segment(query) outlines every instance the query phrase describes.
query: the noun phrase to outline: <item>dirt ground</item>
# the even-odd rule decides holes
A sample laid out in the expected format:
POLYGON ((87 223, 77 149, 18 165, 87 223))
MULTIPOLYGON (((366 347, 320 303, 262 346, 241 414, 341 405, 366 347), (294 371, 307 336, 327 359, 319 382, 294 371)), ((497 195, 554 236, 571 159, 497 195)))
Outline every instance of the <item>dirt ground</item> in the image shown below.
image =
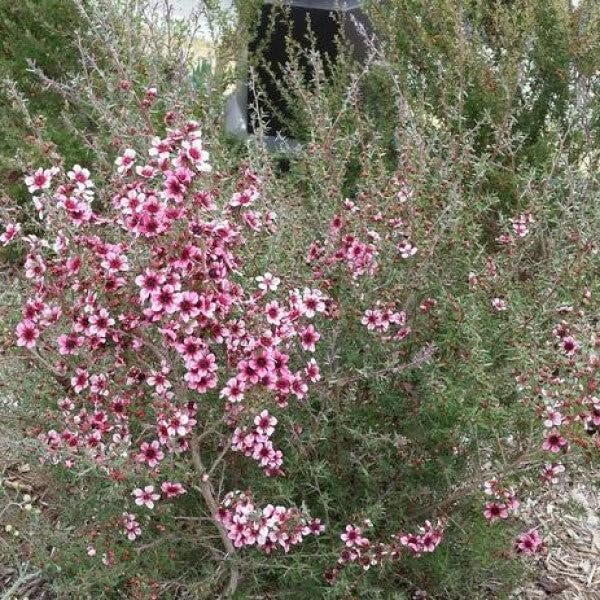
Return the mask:
POLYGON ((548 554, 538 562, 531 579, 514 592, 513 599, 536 600, 547 598, 559 600, 600 600, 600 468, 596 470, 578 473, 573 478, 575 482, 572 486, 569 478, 528 503, 524 508, 526 519, 543 525, 548 546, 548 554))

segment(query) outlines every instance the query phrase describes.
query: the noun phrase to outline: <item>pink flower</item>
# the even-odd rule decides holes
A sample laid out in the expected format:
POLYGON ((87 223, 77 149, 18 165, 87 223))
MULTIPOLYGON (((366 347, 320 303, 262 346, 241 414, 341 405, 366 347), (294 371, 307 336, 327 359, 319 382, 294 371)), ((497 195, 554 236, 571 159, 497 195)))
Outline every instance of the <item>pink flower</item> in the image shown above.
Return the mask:
POLYGON ((150 443, 146 442, 142 443, 139 454, 137 456, 137 462, 146 462, 150 468, 154 468, 164 458, 164 454, 161 449, 159 441, 155 440, 150 443))
POLYGON ((132 149, 126 149, 122 156, 120 156, 114 161, 118 168, 118 173, 123 174, 127 174, 131 169, 135 161, 136 156, 136 152, 132 149))
POLYGON ((165 188, 164 192, 166 197, 173 200, 178 203, 182 202, 185 195, 187 191, 186 182, 180 178, 175 174, 171 174, 165 181, 165 188))
POLYGON ((230 201, 229 202, 229 206, 233 208, 240 207, 246 207, 253 203, 254 201, 258 199, 259 195, 258 191, 254 187, 250 187, 239 192, 234 193, 230 201))
POLYGON ((368 544, 368 539, 363 537, 361 528, 348 524, 345 529, 345 532, 341 534, 341 538, 345 543, 346 547, 361 546, 368 544))
POLYGON ((499 312, 507 310, 508 306, 508 304, 506 300, 496 297, 491 300, 492 307, 493 307, 495 311, 499 312))
POLYGON ((554 452, 552 453, 557 453, 563 450, 567 450, 569 443, 557 430, 553 430, 548 434, 544 440, 542 447, 544 450, 554 452))
POLYGON ((136 174, 144 178, 148 179, 152 179, 156 175, 157 171, 155 168, 150 165, 145 165, 141 166, 137 165, 135 169, 136 174))
POLYGON ((241 380, 236 377, 229 379, 225 387, 221 390, 220 395, 221 398, 225 397, 229 401, 234 403, 239 402, 244 399, 245 384, 241 380))
POLYGON ((171 384, 167 378, 165 373, 161 371, 152 370, 146 380, 149 385, 155 388, 155 389, 158 394, 162 394, 171 387, 171 384))
POLYGON ((543 553, 546 548, 543 540, 537 530, 531 529, 518 536, 515 542, 515 550, 519 553, 530 555, 534 555, 538 553, 543 553))
POLYGON ((108 328, 113 326, 115 322, 106 309, 102 308, 89 317, 89 333, 102 337, 106 337, 108 330, 108 328))
POLYGON ((151 299, 151 305, 152 311, 157 313, 164 312, 171 314, 177 311, 177 298, 174 287, 170 283, 162 286, 159 290, 152 294, 151 299))
POLYGON ((28 191, 33 194, 37 191, 48 189, 50 185, 53 176, 59 172, 56 168, 50 169, 44 169, 40 168, 36 170, 34 174, 25 178, 25 182, 28 187, 28 191))
POLYGON ((186 491, 182 484, 177 482, 166 481, 161 484, 161 490, 167 499, 173 498, 186 493, 186 491))
POLYGON ((154 486, 149 485, 142 488, 137 488, 133 490, 132 494, 135 498, 135 503, 139 506, 145 506, 150 509, 154 509, 154 502, 160 500, 160 494, 154 492, 154 486))
POLYGON ((128 271, 129 269, 128 259, 125 255, 114 252, 109 252, 104 259, 100 265, 110 273, 116 273, 120 271, 128 271))
POLYGON ((547 412, 547 416, 544 422, 544 426, 548 428, 557 427, 561 425, 563 421, 563 416, 559 411, 552 408, 548 408, 546 412, 547 412))
POLYGON ((89 375, 87 369, 77 367, 75 374, 71 379, 71 384, 73 387, 75 392, 78 394, 89 386, 89 375))
POLYGON ((198 170, 202 172, 207 172, 211 171, 211 167, 208 162, 209 158, 209 153, 203 149, 202 141, 197 138, 190 142, 186 141, 182 141, 182 147, 187 157, 195 167, 198 170))
POLYGON ((562 338, 562 339, 559 345, 565 354, 570 357, 574 355, 580 349, 581 345, 574 337, 570 336, 566 336, 562 338))
POLYGON ((179 314, 183 321, 186 322, 198 316, 201 312, 198 307, 199 297, 195 291, 180 292, 176 301, 179 314))
POLYGON ((28 255, 25 262, 25 274, 27 278, 31 279, 38 280, 42 279, 46 269, 45 263, 40 255, 28 255))
POLYGON ((265 310, 266 317, 268 323, 275 325, 279 325, 284 315, 284 310, 280 307, 278 302, 275 300, 266 305, 265 310))
POLYGON ((313 290, 306 288, 303 290, 302 305, 304 315, 308 318, 313 318, 318 313, 324 313, 326 309, 325 299, 319 290, 313 290))
POLYGON ((168 435, 183 437, 189 434, 194 426, 196 425, 196 420, 190 410, 184 407, 183 409, 177 410, 168 422, 167 429, 168 435))
POLYGON ((397 199, 400 203, 404 203, 408 200, 412 198, 414 194, 414 192, 409 186, 405 180, 400 182, 400 189, 397 193, 397 199))
POLYGON ((374 330, 381 325, 382 314, 380 310, 375 310, 367 309, 361 319, 362 324, 367 326, 367 329, 374 330))
POLYGON ((36 341, 40 335, 40 331, 34 322, 29 320, 24 320, 19 323, 16 328, 17 340, 17 345, 23 347, 30 349, 34 348, 36 345, 36 341))
POLYGON ((320 334, 316 331, 313 325, 308 325, 300 334, 301 344, 303 349, 311 352, 315 352, 316 348, 316 344, 320 338, 320 334))
POLYGON ((140 292, 140 297, 142 301, 146 301, 154 293, 158 291, 160 286, 164 283, 164 276, 158 274, 150 270, 146 270, 144 274, 138 275, 135 279, 136 285, 142 288, 140 292))
POLYGON ((274 426, 278 423, 277 419, 273 416, 271 416, 267 410, 263 410, 259 415, 255 417, 254 422, 257 427, 257 431, 263 435, 269 437, 273 434, 275 429, 274 426))
POLYGON ((484 515, 489 522, 493 523, 498 520, 508 518, 508 510, 506 505, 501 503, 495 502, 487 502, 484 511, 484 515))
POLYGON ((281 282, 280 278, 277 277, 266 271, 262 276, 258 276, 254 279, 259 283, 258 288, 265 291, 276 291, 278 287, 281 282))
POLYGON ((560 463, 547 463, 542 470, 541 478, 544 483, 549 484, 556 484, 559 480, 558 476, 565 471, 564 465, 560 463))
POLYGON ((21 231, 21 225, 18 223, 11 223, 6 225, 5 230, 0 236, 0 241, 4 247, 6 246, 17 238, 21 231))
POLYGON ((319 367, 317 363, 313 357, 308 363, 305 369, 306 375, 311 382, 316 382, 320 380, 321 376, 319 367))
POLYGON ((78 336, 74 333, 60 335, 58 339, 59 353, 62 355, 73 355, 77 354, 78 350, 84 343, 84 337, 78 336))
POLYGON ((316 518, 317 519, 311 519, 311 521, 304 527, 303 532, 305 536, 310 534, 315 535, 319 535, 325 531, 325 526, 320 519, 316 518))
POLYGON ((397 247, 403 259, 407 259, 416 254, 417 248, 411 244, 408 240, 404 240, 399 243, 397 247))
POLYGON ((94 185, 90 178, 90 174, 89 169, 83 168, 79 165, 74 165, 73 169, 67 173, 68 178, 76 183, 79 188, 85 190, 93 187, 94 185))

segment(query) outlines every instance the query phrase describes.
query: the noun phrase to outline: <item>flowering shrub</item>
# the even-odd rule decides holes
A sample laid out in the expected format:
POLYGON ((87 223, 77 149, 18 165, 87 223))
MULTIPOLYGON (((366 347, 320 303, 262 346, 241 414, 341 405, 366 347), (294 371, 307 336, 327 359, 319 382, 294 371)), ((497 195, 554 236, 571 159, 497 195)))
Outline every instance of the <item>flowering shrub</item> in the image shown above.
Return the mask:
MULTIPOLYGON (((266 201, 264 176, 246 164, 228 174, 214 170, 197 122, 172 115, 165 136, 150 135, 148 150, 125 148, 115 160, 115 173, 108 183, 95 181, 87 168, 39 168, 25 179, 38 218, 44 226, 44 238, 27 233, 18 222, 7 223, 1 236, 4 245, 20 241, 27 249, 23 267, 30 290, 15 328, 16 345, 29 351, 36 364, 50 372, 63 392, 55 400, 52 428, 38 435, 45 447, 44 460, 78 472, 91 463, 117 485, 123 501, 112 518, 106 518, 102 564, 116 565, 115 534, 134 542, 163 529, 165 515, 189 514, 189 494, 202 499, 229 563, 229 576, 222 593, 233 595, 243 574, 236 555, 252 546, 264 553, 291 552, 310 537, 328 535, 340 541, 324 555, 323 577, 335 585, 349 566, 360 565, 362 571, 432 554, 445 539, 448 512, 457 499, 482 489, 489 498, 479 506, 490 526, 519 519, 520 495, 526 492, 506 457, 490 479, 476 473, 470 485, 450 488, 399 532, 366 535, 379 508, 356 522, 357 513, 341 514, 332 532, 325 496, 284 504, 269 499, 267 483, 257 485, 252 463, 271 481, 286 479, 289 456, 285 436, 292 436, 292 472, 299 474, 305 426, 318 437, 331 426, 316 415, 304 423, 298 417, 323 384, 346 394, 365 378, 386 381, 429 365, 438 351, 439 312, 452 306, 451 297, 422 277, 435 246, 425 233, 432 216, 417 205, 416 189, 396 173, 375 197, 359 191, 354 200, 347 198, 306 241, 305 271, 286 271, 282 261, 266 265, 255 260, 280 232, 279 218, 266 201), (350 359, 339 373, 332 342, 338 335, 341 344, 356 348, 356 336, 363 340, 364 366, 358 371, 350 359), (394 274, 419 259, 413 267, 413 292, 408 297, 394 274), (438 514, 436 525, 421 519, 438 514)), ((597 448, 600 404, 595 396, 597 335, 583 308, 592 302, 592 292, 585 286, 580 308, 565 304, 557 310, 563 318, 552 330, 553 340, 545 345, 551 364, 512 373, 526 406, 533 402, 540 419, 540 442, 521 446, 514 459, 516 466, 540 454, 540 482, 557 483, 566 467, 547 460, 575 445, 592 448, 582 435, 586 430, 597 448)), ((463 274, 470 295, 483 294, 490 323, 519 309, 519 300, 500 285, 505 261, 517 261, 535 235, 538 218, 526 212, 508 220, 511 230, 496 237, 498 253, 486 257, 479 273, 470 264, 463 274)), ((378 434, 367 444, 406 469, 422 470, 428 461, 406 436, 416 421, 402 435, 378 434)), ((514 552, 530 556, 545 551, 545 542, 535 527, 515 537, 514 552)), ((466 437, 451 444, 447 457, 461 457, 470 443, 466 437)), ((91 532, 84 553, 95 558, 98 532, 91 532)), ((440 393, 435 369, 422 385, 440 393)), ((157 92, 149 89, 145 108, 151 115, 157 92)), ((345 418, 340 405, 334 418, 345 418)))
MULTIPOLYGON (((16 326, 17 344, 33 351, 63 385, 66 395, 56 402, 62 428, 41 435, 48 449, 48 459, 75 468, 82 455, 115 477, 114 467, 154 478, 160 474, 162 464, 192 451, 200 488, 212 511, 216 501, 210 477, 231 448, 257 461, 269 477, 283 476, 283 455, 271 442, 278 421, 264 405, 284 410, 290 399, 304 400, 311 382, 318 379, 318 364, 306 354, 314 352, 320 336, 312 322, 329 316, 334 304, 316 288, 279 290, 280 279, 268 273, 244 278, 244 262, 238 251, 247 236, 262 237, 276 230, 275 214, 260 207, 260 177, 246 167, 230 191, 213 188, 204 176, 212 170, 195 121, 170 130, 165 139, 154 138, 146 161, 139 160, 136 151, 127 148, 116 160, 117 176, 102 193, 110 202, 110 210, 100 213, 91 208, 97 193, 88 170, 77 165, 64 176, 57 168, 39 169, 25 180, 39 216, 45 226, 46 237, 26 236, 25 276, 31 281, 32 294, 22 307, 23 320, 16 326), (211 437, 224 449, 205 469, 203 449, 211 437), (203 397, 218 389, 218 395, 206 403, 203 397)), ((228 548, 255 544, 270 553, 281 546, 286 552, 308 534, 322 531, 322 526, 297 509, 270 506, 262 510, 262 519, 251 525, 254 506, 246 495, 239 496, 233 512, 225 508, 213 515, 228 548)), ((181 483, 165 481, 161 485, 165 498, 150 484, 132 490, 136 505, 152 510, 158 502, 186 493, 181 483)), ((120 524, 131 541, 144 533, 134 513, 126 513, 120 524)), ((15 237, 19 226, 11 225, 4 234, 6 241, 15 237)), ((233 493, 223 499, 223 508, 233 503, 233 493)))
MULTIPOLYGON (((100 597, 121 586, 131 597, 184 596, 266 595, 287 589, 301 597, 387 597, 400 591, 453 598, 490 591, 489 573, 510 573, 515 558, 532 561, 549 546, 544 525, 527 520, 528 497, 571 476, 571 463, 597 457, 600 406, 596 396, 598 283, 594 279, 599 216, 592 201, 598 181, 570 161, 568 136, 550 127, 544 142, 554 157, 533 167, 516 159, 521 141, 504 121, 467 130, 448 117, 435 121, 405 100, 389 59, 374 49, 366 67, 329 87, 319 80, 299 92, 298 104, 311 116, 309 142, 290 158, 287 171, 255 141, 243 153, 223 140, 208 107, 202 124, 165 103, 161 84, 141 86, 118 73, 114 91, 127 108, 113 116, 116 101, 97 106, 113 139, 112 176, 90 165, 37 164, 28 170, 23 188, 31 195, 31 220, 7 210, 0 243, 24 249, 22 269, 27 292, 13 327, 14 343, 32 367, 26 380, 40 383, 49 372, 54 383, 32 411, 31 431, 41 443, 45 464, 55 464, 73 498, 69 516, 78 533, 56 543, 56 561, 75 590, 78 572, 93 573, 88 594, 100 597), (379 68, 394 89, 394 148, 391 152, 364 107, 360 83, 379 68), (479 151, 483 129, 491 147, 479 151), (510 193, 497 181, 510 175, 510 193)), ((508 576, 493 592, 509 592, 508 576)))

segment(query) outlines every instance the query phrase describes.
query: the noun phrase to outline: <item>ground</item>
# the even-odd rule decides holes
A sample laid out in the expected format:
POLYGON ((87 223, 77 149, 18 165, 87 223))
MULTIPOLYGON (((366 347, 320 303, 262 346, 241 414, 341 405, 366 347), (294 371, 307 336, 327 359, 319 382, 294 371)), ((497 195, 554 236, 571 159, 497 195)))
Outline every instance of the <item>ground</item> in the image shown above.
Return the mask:
POLYGON ((531 579, 521 588, 515 590, 514 599, 534 600, 551 597, 562 600, 597 600, 600 594, 600 490, 597 485, 600 480, 600 470, 574 473, 573 478, 568 478, 561 484, 551 489, 544 495, 534 499, 524 510, 529 513, 532 521, 537 522, 546 527, 549 552, 538 564, 531 579))

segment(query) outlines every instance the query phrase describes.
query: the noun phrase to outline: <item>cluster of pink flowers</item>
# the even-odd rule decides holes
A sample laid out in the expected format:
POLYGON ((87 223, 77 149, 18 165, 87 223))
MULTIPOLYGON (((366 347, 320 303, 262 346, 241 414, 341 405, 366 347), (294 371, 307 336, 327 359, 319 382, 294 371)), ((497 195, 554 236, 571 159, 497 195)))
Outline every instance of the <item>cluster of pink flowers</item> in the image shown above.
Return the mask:
POLYGON ((524 238, 529 235, 531 226, 536 222, 531 213, 522 213, 510 219, 510 221, 512 228, 512 233, 506 232, 496 238, 497 242, 503 245, 509 246, 515 243, 516 239, 512 236, 516 236, 517 239, 524 238))
POLYGON ((428 520, 415 533, 407 532, 399 532, 393 536, 391 541, 386 543, 372 540, 364 534, 364 530, 374 526, 370 520, 366 519, 362 525, 348 524, 340 537, 345 546, 340 552, 337 564, 326 573, 326 578, 331 584, 337 578, 342 568, 349 564, 358 564, 366 571, 387 561, 393 561, 399 558, 403 549, 409 550, 412 556, 417 557, 425 553, 430 553, 434 551, 443 539, 445 523, 440 519, 435 526, 428 520))
MULTIPOLYGON (((378 266, 377 259, 377 246, 375 242, 377 238, 372 232, 367 235, 366 239, 362 239, 352 234, 341 236, 332 253, 326 259, 326 264, 331 265, 338 263, 343 263, 354 278, 367 274, 372 275, 376 270, 378 266)), ((307 262, 312 262, 312 258, 324 251, 316 244, 312 246, 307 262)), ((339 216, 333 219, 330 231, 335 232, 341 229, 342 220, 339 216)))
POLYGON ((531 213, 523 213, 514 218, 510 219, 514 233, 519 237, 524 237, 528 235, 530 231, 530 227, 535 221, 531 213))
MULTIPOLYGON (((585 307, 589 302, 591 294, 586 289, 582 298, 582 306, 576 310, 572 305, 562 305, 556 310, 560 315, 573 314, 571 322, 563 319, 552 328, 552 340, 547 343, 548 361, 535 371, 519 373, 516 378, 520 390, 535 399, 535 405, 542 424, 542 449, 554 455, 567 453, 575 445, 588 449, 591 443, 600 450, 600 399, 594 395, 598 385, 600 337, 596 330, 594 322, 586 313, 585 307)), ((549 463, 543 468, 542 481, 552 483, 564 469, 562 463, 549 463)))
MULTIPOLYGON (((291 372, 289 351, 297 347, 314 353, 320 335, 313 325, 305 322, 328 311, 328 298, 317 289, 290 290, 287 307, 276 300, 265 301, 268 293, 277 290, 280 280, 268 273, 258 277, 260 294, 246 293, 230 276, 242 266, 234 249, 242 244, 242 228, 226 219, 235 217, 249 202, 239 200, 246 189, 254 202, 259 196, 260 179, 246 168, 236 186, 235 200, 224 205, 221 219, 204 218, 217 211, 217 192, 205 192, 194 187, 207 169, 208 156, 202 148, 197 124, 191 122, 162 139, 154 139, 149 162, 139 168, 139 179, 131 179, 138 153, 128 150, 117 160, 118 172, 112 204, 127 241, 105 242, 97 232, 113 235, 110 217, 91 212, 90 201, 94 193, 88 170, 76 166, 54 192, 50 183, 60 175, 58 170, 36 172, 31 181, 48 224, 66 219, 75 228, 70 240, 61 229, 50 253, 39 239, 26 239, 32 250, 26 261, 26 274, 35 281, 35 294, 23 308, 24 318, 17 326, 17 344, 33 350, 44 332, 70 324, 70 330, 56 335, 54 350, 65 358, 88 355, 115 356, 107 371, 92 374, 82 363, 57 360, 53 366, 60 375, 68 375, 75 395, 90 394, 86 406, 67 420, 80 431, 51 432, 47 441, 54 451, 63 441, 71 448, 86 446, 91 431, 97 459, 116 443, 129 443, 129 407, 145 394, 144 383, 155 399, 156 428, 160 438, 143 443, 137 457, 153 468, 164 458, 164 450, 184 451, 196 421, 194 404, 177 405, 171 377, 178 379, 177 355, 185 369, 182 378, 188 389, 203 395, 217 387, 219 364, 217 346, 225 347, 226 359, 223 364, 234 365, 233 375, 219 393, 229 402, 238 404, 253 386, 261 386, 273 392, 281 406, 291 394, 300 399, 305 398, 309 383, 318 379, 318 366, 312 361, 303 369, 291 372), (136 250, 144 238, 170 234, 173 244, 155 246, 146 266, 139 264, 145 255, 136 250), (160 366, 148 369, 128 365, 124 355, 131 347, 152 363, 160 355, 160 366), (66 207, 83 201, 88 208, 78 211, 66 207), (75 295, 73 303, 65 303, 65 291, 75 295), (101 439, 110 433, 111 441, 101 439), (87 406, 95 407, 90 415, 87 406)), ((52 341, 47 334, 41 347, 45 353, 52 352, 52 341)), ((64 403, 63 417, 73 412, 76 403, 64 403)))
MULTIPOLYGON (((336 318, 340 309, 327 293, 340 267, 353 280, 374 275, 391 260, 395 268, 417 254, 414 195, 404 172, 393 178, 375 201, 363 193, 342 201, 323 236, 310 246, 306 259, 312 270, 313 287, 305 287, 284 273, 275 274, 247 259, 246 244, 260 245, 277 230, 276 215, 263 205, 263 180, 246 164, 234 176, 214 171, 197 123, 170 115, 165 135, 152 137, 149 148, 124 148, 115 162, 115 175, 101 195, 88 170, 76 164, 69 170, 39 168, 24 179, 47 237, 23 236, 20 223, 8 223, 0 237, 3 246, 20 240, 27 249, 23 270, 31 288, 16 329, 16 344, 44 363, 65 390, 58 402, 53 427, 41 435, 49 460, 76 467, 81 456, 96 461, 108 474, 136 481, 129 500, 143 511, 187 492, 180 482, 166 480, 170 463, 189 466, 191 452, 218 440, 219 460, 227 461, 227 451, 238 452, 258 463, 268 477, 284 475, 282 452, 274 446, 273 437, 287 406, 305 400, 322 375, 316 357, 324 319, 336 318)), ((559 322, 547 346, 551 359, 537 371, 516 375, 543 420, 541 449, 555 455, 576 445, 600 447, 600 400, 596 397, 599 337, 583 308, 561 307, 560 314, 571 313, 586 324, 559 322)), ((287 552, 309 535, 320 535, 325 526, 299 508, 268 505, 258 509, 251 492, 230 492, 222 500, 215 516, 236 548, 254 546, 269 554, 279 547, 287 552)), ((332 581, 345 565, 358 564, 366 570, 407 553, 415 557, 434 551, 443 539, 445 523, 427 521, 414 532, 399 532, 388 541, 375 541, 364 532, 373 525, 369 522, 347 525, 340 537, 343 544, 336 566, 327 574, 332 581)), ((411 334, 406 313, 382 295, 359 317, 363 325, 386 341, 400 341, 411 334)), ((505 520, 520 507, 515 492, 493 480, 486 483, 485 518, 491 523, 505 520)), ((509 220, 513 229, 496 239, 511 253, 516 242, 528 236, 535 219, 525 212, 509 220)), ((514 546, 519 553, 536 554, 546 548, 536 529, 520 535, 514 546)), ((137 515, 126 511, 119 519, 119 529, 132 542, 142 534, 137 515)), ((500 284, 487 287, 487 302, 496 313, 509 309, 500 284)), ((548 462, 541 471, 542 482, 554 484, 565 468, 561 463, 548 462)), ((489 281, 500 281, 496 260, 489 258, 486 264, 489 281)), ((150 108, 156 100, 156 89, 147 89, 141 105, 150 108)), ((427 297, 418 306, 424 316, 438 304, 427 297)), ((469 273, 469 288, 474 291, 481 285, 477 275, 469 273)), ((201 475, 205 484, 213 471, 209 466, 201 475)))
MULTIPOLYGON (((137 488, 133 490, 132 495, 135 499, 135 504, 139 506, 144 506, 149 509, 153 509, 155 502, 161 499, 161 494, 155 490, 154 486, 148 485, 143 488, 137 488)), ((179 482, 166 481, 161 484, 161 490, 166 499, 174 498, 186 493, 185 488, 179 482)))
MULTIPOLYGON (((585 288, 581 301, 581 306, 563 305, 556 309, 560 315, 572 314, 573 318, 568 321, 563 319, 552 328, 552 335, 546 345, 547 353, 545 363, 533 370, 515 374, 517 386, 527 401, 533 403, 541 422, 541 448, 552 456, 568 453, 574 445, 586 449, 593 447, 600 450, 600 401, 594 394, 598 386, 598 381, 600 337, 596 331, 595 320, 587 315, 585 306, 589 304, 591 295, 589 290, 585 288)), ((538 531, 533 529, 520 534, 515 543, 515 549, 519 553, 532 555, 545 552, 546 547, 538 531)), ((546 485, 556 484, 566 468, 562 462, 552 461, 542 465, 540 471, 540 481, 546 485)), ((486 506, 486 515, 491 520, 505 517, 505 511, 500 507, 494 507, 494 515, 486 506)), ((521 219, 520 224, 530 224, 531 220, 521 219)))
POLYGON ((484 482, 484 491, 486 495, 495 498, 485 503, 484 515, 490 524, 500 520, 504 520, 508 518, 510 513, 514 513, 519 507, 520 503, 513 490, 504 487, 495 479, 484 482))
MULTIPOLYGON (((245 164, 236 178, 214 173, 196 121, 181 121, 173 114, 165 137, 153 136, 148 152, 126 147, 115 162, 116 174, 102 192, 109 202, 102 212, 95 211, 96 188, 88 170, 76 164, 68 173, 56 167, 37 170, 25 179, 46 233, 45 239, 22 235, 19 223, 9 223, 0 239, 5 244, 19 240, 26 245, 25 275, 31 282, 31 295, 23 305, 21 321, 16 326, 17 345, 34 352, 63 386, 67 395, 58 402, 55 428, 40 436, 47 446, 49 460, 73 467, 82 454, 109 469, 115 460, 121 472, 138 478, 142 468, 158 473, 169 455, 178 456, 189 451, 194 435, 215 431, 220 439, 234 432, 231 447, 258 461, 268 475, 282 474, 282 456, 270 440, 277 420, 259 406, 253 429, 245 425, 256 413, 258 400, 285 408, 291 399, 305 400, 311 385, 320 379, 319 364, 307 355, 315 352, 321 336, 316 319, 329 318, 336 304, 318 288, 283 289, 281 278, 268 272, 257 274, 245 262, 244 244, 258 243, 276 231, 275 214, 260 208, 262 179, 245 164), (200 397, 210 394, 213 401, 199 426, 198 409, 200 397)), ((269 539, 288 548, 300 539, 290 525, 296 516, 292 508, 275 524, 281 515, 278 508, 276 516, 267 515, 269 539)), ((180 484, 166 481, 158 492, 153 485, 142 485, 132 492, 136 505, 151 508, 162 498, 173 498, 184 492, 180 484)), ((139 524, 129 512, 121 524, 131 540, 139 535, 139 524)), ((148 90, 143 101, 150 108, 156 97, 156 90, 148 90)))
POLYGON ((229 492, 224 498, 216 517, 225 528, 236 549, 246 546, 256 546, 269 555, 280 546, 287 553, 292 547, 298 544, 308 535, 319 535, 326 529, 319 519, 312 519, 297 508, 288 508, 281 506, 266 505, 263 509, 256 507, 251 493, 229 492))
POLYGON ((353 278, 375 274, 379 268, 378 258, 383 250, 391 250, 392 254, 406 260, 417 253, 417 248, 411 240, 410 217, 410 207, 406 206, 406 201, 412 197, 413 193, 404 177, 393 177, 390 183, 390 189, 385 191, 389 198, 384 217, 381 202, 372 202, 363 194, 359 194, 355 200, 345 199, 342 203, 342 210, 331 219, 326 240, 316 241, 310 246, 306 259, 317 276, 322 277, 329 273, 334 265, 343 264, 353 278))
POLYGON ((395 176, 391 179, 390 183, 396 191, 396 197, 399 203, 404 203, 414 198, 415 192, 410 186, 408 181, 405 177, 399 176, 395 176))
POLYGON ((424 553, 429 553, 433 552, 443 539, 444 527, 444 523, 440 520, 435 526, 426 520, 424 525, 419 527, 418 533, 401 533, 396 536, 400 541, 401 545, 408 548, 416 557, 424 553))
POLYGON ((123 532, 130 541, 133 541, 142 534, 142 530, 135 514, 126 512, 124 512, 120 520, 120 524, 123 532))
POLYGON ((270 438, 274 433, 277 420, 274 416, 270 415, 266 409, 254 418, 254 427, 250 430, 246 427, 239 427, 235 429, 231 443, 232 450, 242 452, 246 457, 251 457, 259 463, 267 476, 274 476, 283 475, 283 471, 281 467, 283 463, 283 456, 281 451, 274 448, 270 438))
POLYGON ((382 339, 399 341, 404 339, 411 333, 411 328, 406 325, 407 321, 407 316, 405 312, 401 310, 399 311, 390 306, 382 307, 379 302, 375 307, 366 310, 360 322, 366 326, 368 330, 382 334, 382 339))

